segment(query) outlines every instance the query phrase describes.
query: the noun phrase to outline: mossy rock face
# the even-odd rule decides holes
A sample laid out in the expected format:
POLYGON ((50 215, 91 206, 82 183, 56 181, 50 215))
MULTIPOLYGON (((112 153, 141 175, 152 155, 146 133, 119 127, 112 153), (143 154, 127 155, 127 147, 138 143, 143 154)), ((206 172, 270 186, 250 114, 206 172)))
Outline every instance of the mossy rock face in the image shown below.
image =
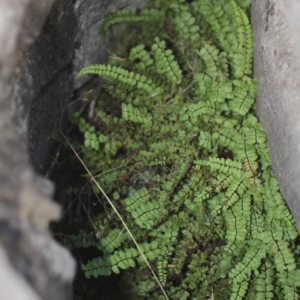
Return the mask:
POLYGON ((264 132, 255 114, 256 80, 252 78, 253 38, 246 12, 234 2, 225 0, 213 1, 200 0, 190 1, 148 1, 147 7, 141 11, 123 10, 108 16, 100 29, 101 35, 111 26, 125 21, 137 25, 138 35, 124 42, 124 49, 111 55, 108 64, 86 66, 78 75, 97 74, 104 79, 102 96, 94 118, 90 121, 73 113, 72 121, 83 135, 83 144, 73 143, 91 174, 98 174, 94 179, 96 193, 101 197, 104 189, 111 207, 93 218, 93 232, 102 239, 94 242, 90 233, 81 232, 80 236, 72 237, 79 247, 93 246, 99 250, 99 256, 84 262, 82 268, 87 278, 123 273, 130 278, 132 289, 140 298, 204 299, 213 295, 218 299, 298 298, 299 272, 298 260, 299 250, 294 244, 298 234, 292 217, 280 194, 278 184, 272 170, 264 132))

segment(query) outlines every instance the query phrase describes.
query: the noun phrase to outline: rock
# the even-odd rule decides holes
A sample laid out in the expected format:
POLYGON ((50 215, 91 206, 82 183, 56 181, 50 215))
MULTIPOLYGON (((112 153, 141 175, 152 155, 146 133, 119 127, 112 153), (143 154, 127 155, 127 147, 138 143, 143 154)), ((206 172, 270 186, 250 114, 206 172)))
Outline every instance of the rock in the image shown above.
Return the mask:
POLYGON ((69 252, 52 239, 48 229, 49 221, 60 217, 60 207, 52 199, 54 189, 53 184, 49 181, 35 174, 29 163, 24 134, 24 121, 20 116, 25 116, 30 104, 31 89, 30 80, 22 72, 25 68, 25 63, 22 62, 24 50, 36 38, 51 7, 52 1, 14 0, 3 0, 0 4, 0 40, 1 44, 0 63, 0 181, 0 254, 1 266, 0 275, 3 280, 0 292, 0 299, 72 299, 72 282, 75 271, 75 263, 69 252))
POLYGON ((33 89, 28 119, 28 131, 29 149, 31 162, 38 172, 46 175, 53 153, 53 142, 52 137, 53 131, 59 127, 63 109, 67 108, 70 103, 70 97, 74 90, 82 86, 89 77, 76 77, 82 67, 90 64, 102 62, 106 59, 108 42, 100 38, 98 31, 100 25, 105 16, 112 11, 125 7, 141 6, 146 0, 76 0, 56 0, 41 34, 27 53, 26 65, 31 78, 33 89))
POLYGON ((268 144, 272 160, 272 167, 279 181, 281 191, 295 219, 298 230, 300 230, 300 186, 299 182, 300 174, 300 65, 300 42, 299 27, 300 3, 295 0, 253 0, 251 11, 255 45, 254 74, 258 81, 257 106, 257 112, 260 120, 267 134, 268 144))

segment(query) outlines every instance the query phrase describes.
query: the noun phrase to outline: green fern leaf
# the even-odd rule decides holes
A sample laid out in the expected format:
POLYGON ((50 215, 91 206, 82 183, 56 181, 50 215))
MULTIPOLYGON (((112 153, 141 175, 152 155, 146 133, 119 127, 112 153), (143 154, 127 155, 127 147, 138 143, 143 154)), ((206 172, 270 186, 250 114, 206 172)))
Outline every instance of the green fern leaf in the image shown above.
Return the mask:
POLYGON ((199 26, 195 24, 196 20, 189 11, 188 12, 189 8, 184 2, 180 0, 176 3, 172 3, 170 7, 173 12, 174 10, 174 15, 172 19, 171 20, 175 28, 182 40, 183 40, 187 43, 194 44, 198 41, 199 41, 199 30, 200 30, 199 26))
POLYGON ((233 6, 236 18, 237 26, 238 26, 237 31, 238 43, 238 48, 236 52, 233 57, 233 62, 234 74, 235 78, 242 78, 246 75, 252 74, 253 47, 252 30, 245 12, 232 1, 233 6))
POLYGON ((117 82, 124 83, 123 88, 126 88, 126 86, 129 88, 136 87, 134 88, 140 89, 149 93, 150 94, 160 91, 159 84, 157 84, 151 79, 147 79, 144 75, 140 75, 139 73, 130 72, 127 70, 120 67, 113 66, 109 65, 91 65, 81 70, 78 75, 93 74, 98 75, 107 79, 117 82))
POLYGON ((233 91, 234 97, 233 99, 229 101, 229 107, 232 111, 241 115, 244 116, 248 113, 254 102, 254 98, 251 91, 250 93, 248 85, 247 87, 235 87, 233 91))
POLYGON ((274 299, 274 288, 275 290, 274 281, 274 269, 272 264, 268 259, 263 266, 262 265, 260 273, 257 277, 255 281, 255 289, 257 293, 256 294, 257 299, 261 300, 266 299, 274 299))
POLYGON ((161 22, 165 17, 165 11, 161 10, 151 9, 145 9, 138 13, 138 11, 137 10, 127 9, 123 9, 110 14, 106 17, 99 30, 100 35, 104 38, 105 31, 110 27, 113 25, 126 22, 126 23, 133 22, 150 22, 154 23, 157 22, 161 22))
POLYGON ((156 65, 156 69, 157 73, 162 74, 173 84, 180 84, 182 80, 182 73, 178 64, 175 60, 172 50, 166 50, 166 45, 165 41, 161 41, 157 36, 154 40, 155 42, 152 46, 152 52, 153 50, 156 65))
POLYGON ((243 281, 238 284, 233 284, 232 291, 231 295, 230 300, 242 300, 244 297, 247 291, 248 286, 248 282, 247 281, 243 281))
POLYGON ((240 283, 247 279, 248 279, 248 275, 252 270, 256 270, 261 264, 261 260, 266 256, 266 252, 265 247, 264 249, 259 241, 252 241, 248 243, 250 247, 247 249, 244 257, 242 261, 240 262, 230 271, 229 276, 233 281, 233 283, 240 283))
POLYGON ((107 276, 111 274, 111 265, 109 256, 104 256, 103 258, 101 257, 96 258, 88 261, 86 265, 82 265, 82 268, 86 277, 89 278, 92 276, 96 278, 99 276, 107 276))
POLYGON ((145 45, 143 44, 141 44, 131 49, 129 59, 134 62, 134 61, 139 60, 139 61, 136 65, 136 69, 139 70, 145 70, 145 69, 150 67, 154 62, 154 61, 149 52, 145 50, 145 45))

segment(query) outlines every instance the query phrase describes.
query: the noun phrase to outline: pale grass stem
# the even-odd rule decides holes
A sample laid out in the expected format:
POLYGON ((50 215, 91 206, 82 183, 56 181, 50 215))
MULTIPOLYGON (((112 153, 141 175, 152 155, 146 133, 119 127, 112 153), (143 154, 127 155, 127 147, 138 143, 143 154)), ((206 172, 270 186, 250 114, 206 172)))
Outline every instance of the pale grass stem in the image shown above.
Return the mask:
POLYGON ((80 157, 71 144, 62 132, 61 133, 62 135, 76 156, 87 172, 91 179, 101 192, 112 208, 113 209, 125 228, 138 250, 152 274, 160 288, 165 298, 165 299, 169 300, 169 299, 162 285, 143 252, 134 237, 130 230, 114 205, 105 192, 96 180, 80 157))

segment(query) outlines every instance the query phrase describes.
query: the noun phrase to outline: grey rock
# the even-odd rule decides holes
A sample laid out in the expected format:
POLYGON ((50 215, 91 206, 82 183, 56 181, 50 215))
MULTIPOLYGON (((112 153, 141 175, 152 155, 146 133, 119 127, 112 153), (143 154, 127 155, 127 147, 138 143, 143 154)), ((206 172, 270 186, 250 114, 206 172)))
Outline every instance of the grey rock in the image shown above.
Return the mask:
POLYGON ((100 25, 106 15, 111 12, 124 7, 137 7, 143 4, 146 0, 122 0, 116 1, 104 0, 100 1, 90 0, 56 0, 41 34, 34 44, 27 53, 26 62, 32 82, 33 92, 28 118, 28 130, 29 150, 31 163, 39 173, 46 174, 50 164, 50 159, 53 154, 53 142, 52 137, 53 131, 59 127, 62 111, 69 105, 70 97, 74 90, 82 86, 89 78, 88 76, 82 77, 77 77, 78 72, 83 66, 103 62, 107 56, 106 50, 108 45, 107 41, 100 38, 98 31, 100 25))
POLYGON ((76 79, 77 71, 86 64, 103 61, 107 42, 101 41, 96 34, 98 26, 105 15, 111 11, 130 4, 139 5, 144 1, 92 1, 50 0, 0 0, 0 40, 1 44, 0 59, 0 228, 0 257, 1 263, 0 276, 3 280, 0 291, 0 299, 36 299, 53 300, 72 299, 72 283, 75 273, 75 263, 69 252, 55 241, 48 230, 49 222, 58 219, 61 213, 61 207, 52 200, 54 189, 53 184, 35 173, 32 167, 40 173, 45 174, 51 160, 52 132, 59 127, 62 110, 69 104, 70 95, 89 78, 76 79))
POLYGON ((277 0, 253 0, 252 9, 252 20, 255 46, 254 69, 254 74, 258 81, 257 104, 257 112, 260 120, 267 134, 268 144, 272 160, 272 167, 279 181, 280 189, 295 219, 298 230, 300 230, 300 120, 300 61, 299 57, 300 49, 299 21, 300 9, 300 5, 298 1, 288 0, 289 1, 277 0))

